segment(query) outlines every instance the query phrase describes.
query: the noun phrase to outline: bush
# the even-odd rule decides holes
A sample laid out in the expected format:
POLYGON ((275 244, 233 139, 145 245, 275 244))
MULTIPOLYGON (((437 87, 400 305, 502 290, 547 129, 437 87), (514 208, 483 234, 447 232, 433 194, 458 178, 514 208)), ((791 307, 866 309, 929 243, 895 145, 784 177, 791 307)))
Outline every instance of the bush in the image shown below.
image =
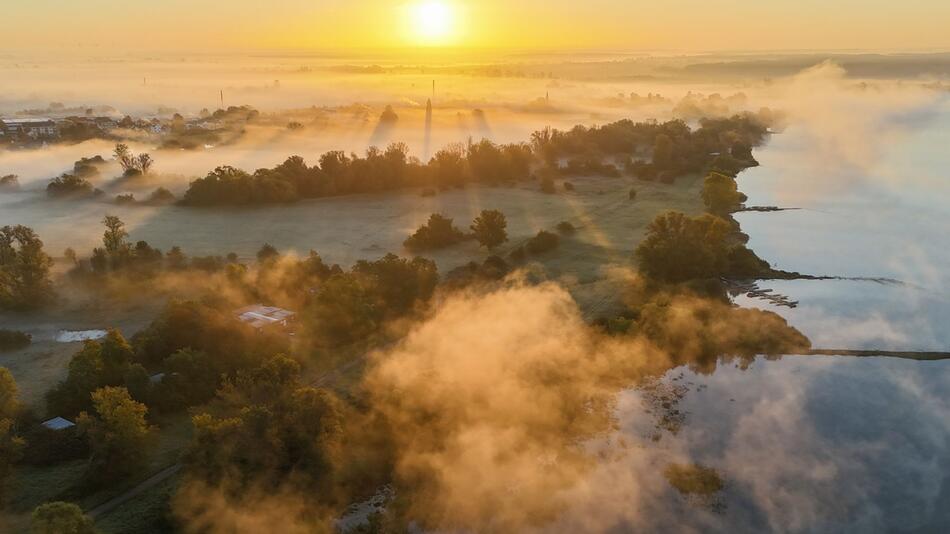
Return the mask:
POLYGON ((559 243, 559 237, 555 234, 542 230, 534 237, 529 240, 525 245, 525 250, 530 254, 535 255, 550 251, 558 247, 559 243))
POLYGON ((540 188, 542 192, 548 194, 552 194, 556 193, 556 190, 554 180, 550 177, 546 176, 541 178, 540 188))
POLYGON ((32 339, 31 335, 20 331, 10 330, 0 330, 0 352, 20 349, 30 345, 32 339))
POLYGON ((570 182, 565 181, 563 184, 564 189, 567 191, 574 191, 575 189, 574 185, 570 182))
POLYGON ((425 188, 420 192, 420 196, 425 197, 432 197, 436 196, 437 192, 436 189, 432 188, 425 188))
POLYGON ((731 276, 743 278, 752 278, 765 275, 771 272, 771 267, 768 262, 761 259, 751 250, 744 246, 736 246, 731 249, 728 254, 728 263, 727 274, 731 276))
POLYGON ((571 235, 575 233, 576 229, 570 222, 566 221, 562 221, 556 227, 558 231, 562 234, 567 235, 571 235))
POLYGON ((174 203, 176 199, 175 195, 168 190, 162 187, 159 187, 152 192, 147 199, 146 203, 150 205, 161 205, 174 203))
POLYGON ((50 502, 39 506, 32 512, 31 529, 32 534, 93 534, 97 532, 92 519, 84 514, 81 508, 75 504, 64 502, 50 502))
POLYGON ((120 194, 115 197, 115 203, 119 205, 133 205, 137 202, 133 194, 120 194))
POLYGON ((513 262, 518 263, 523 262, 526 258, 526 254, 525 249, 522 245, 512 250, 509 254, 509 259, 513 262))
POLYGON ((728 214, 739 209, 747 197, 738 190, 736 180, 730 176, 716 172, 712 172, 705 178, 702 193, 702 197, 708 211, 715 214, 722 215, 728 214))
POLYGON ((447 247, 459 242, 464 238, 464 234, 457 228, 453 224, 453 219, 444 216, 440 214, 432 214, 425 225, 421 226, 416 232, 404 241, 405 248, 414 252, 436 249, 447 247))
POLYGON ((0 192, 7 191, 15 191, 19 190, 20 186, 17 175, 10 174, 0 177, 0 192))
POLYGON ((65 174, 52 180, 47 186, 46 190, 49 197, 54 198, 77 197, 91 196, 99 193, 90 182, 83 178, 72 174, 65 174))
POLYGON ((631 188, 628 194, 629 201, 630 200, 635 200, 637 197, 638 192, 635 188, 631 188))
POLYGON ((89 453, 88 443, 79 434, 75 426, 60 430, 52 430, 38 424, 24 435, 28 446, 24 450, 23 462, 29 465, 38 466, 46 466, 87 457, 89 453))
POLYGON ((635 250, 641 272, 648 276, 662 281, 676 283, 694 279, 721 276, 728 267, 728 250, 726 239, 730 231, 730 225, 721 218, 708 214, 693 218, 679 212, 672 211, 657 216, 649 226, 646 237, 635 250))

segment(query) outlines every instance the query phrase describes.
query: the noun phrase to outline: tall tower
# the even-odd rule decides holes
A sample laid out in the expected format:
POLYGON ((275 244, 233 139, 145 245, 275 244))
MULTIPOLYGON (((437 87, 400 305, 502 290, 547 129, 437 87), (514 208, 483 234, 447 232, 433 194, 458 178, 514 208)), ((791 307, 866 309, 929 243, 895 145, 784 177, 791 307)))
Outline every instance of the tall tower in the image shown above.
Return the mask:
POLYGON ((431 99, 428 99, 426 108, 425 125, 424 148, 424 158, 426 162, 429 160, 430 156, 431 139, 432 121, 432 103, 431 99))

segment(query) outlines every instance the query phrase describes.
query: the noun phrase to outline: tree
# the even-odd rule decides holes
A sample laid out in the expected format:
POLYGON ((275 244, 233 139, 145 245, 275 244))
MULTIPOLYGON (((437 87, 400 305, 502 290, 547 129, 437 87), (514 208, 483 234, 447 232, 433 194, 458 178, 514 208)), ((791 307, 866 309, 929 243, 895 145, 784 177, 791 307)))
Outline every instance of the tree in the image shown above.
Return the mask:
POLYGON ((14 191, 19 190, 20 186, 18 176, 13 174, 1 176, 0 179, 0 192, 7 191, 14 191))
POLYGON ((557 234, 541 230, 538 234, 527 241, 524 246, 526 251, 530 254, 540 254, 554 249, 559 246, 559 238, 557 234))
POLYGON ((475 218, 470 228, 481 245, 486 247, 491 250, 508 240, 506 229, 507 225, 507 221, 505 215, 501 212, 497 210, 482 210, 479 216, 475 218))
POLYGON ((136 167, 141 173, 145 175, 149 174, 151 168, 154 162, 150 155, 146 153, 142 153, 137 156, 135 163, 136 167))
POLYGON ((125 224, 116 216, 106 215, 102 222, 107 228, 103 236, 103 242, 106 251, 110 253, 116 253, 126 246, 125 239, 128 235, 124 228, 125 224))
POLYGON ((353 268, 353 273, 369 278, 370 288, 382 302, 386 314, 396 316, 404 314, 413 308, 417 302, 425 302, 430 299, 438 282, 437 268, 434 261, 419 257, 408 260, 390 253, 378 260, 372 262, 361 260, 353 268))
POLYGON ((73 356, 68 365, 68 373, 66 378, 47 393, 47 404, 50 411, 61 416, 70 416, 91 408, 91 393, 96 390, 105 386, 129 386, 128 379, 132 374, 134 351, 118 330, 111 329, 102 341, 86 341, 82 349, 73 356))
POLYGON ((659 169, 666 169, 672 164, 673 148, 673 144, 671 138, 665 134, 658 134, 655 139, 653 153, 653 164, 659 169))
POLYGON ((2 503, 7 480, 11 474, 13 463, 20 458, 24 445, 23 440, 14 434, 14 418, 18 415, 19 405, 17 398, 17 387, 11 373, 6 368, 0 367, 0 503, 2 503))
POLYGON ((709 212, 719 215, 725 215, 737 210, 746 199, 745 195, 739 192, 734 178, 717 172, 712 172, 705 178, 702 193, 702 197, 709 212))
POLYGON ((25 444, 23 440, 14 433, 14 421, 11 419, 0 419, 0 504, 4 502, 6 484, 13 470, 13 466, 21 457, 25 444))
POLYGON ((273 246, 268 243, 264 243, 256 254, 258 263, 263 264, 269 264, 279 259, 280 255, 279 251, 273 246))
POLYGON ((195 430, 192 441, 183 458, 189 474, 211 484, 218 484, 225 480, 239 488, 246 484, 302 484, 309 490, 330 487, 335 473, 335 459, 342 444, 342 406, 333 395, 324 390, 299 386, 299 364, 283 355, 276 355, 255 368, 243 372, 221 389, 222 403, 234 413, 220 418, 203 413, 193 418, 195 430))
POLYGON ((0 419, 14 419, 19 410, 18 395, 18 389, 15 381, 8 368, 0 367, 0 419))
POLYGON ((81 433, 88 438, 92 452, 89 473, 95 482, 108 483, 127 477, 139 471, 144 465, 147 454, 149 428, 146 422, 147 407, 131 398, 127 389, 123 387, 104 387, 93 392, 91 396, 95 412, 95 416, 82 412, 77 421, 81 433))
POLYGON ((97 531, 94 526, 92 519, 84 514, 79 506, 72 503, 59 501, 42 504, 33 510, 31 521, 31 534, 95 534, 97 531))
POLYGON ((453 219, 440 214, 431 214, 426 224, 417 229, 416 232, 409 237, 404 242, 404 246, 409 250, 414 252, 418 251, 443 248, 454 244, 462 240, 464 236, 460 230, 453 225, 453 219))
POLYGON ((42 306, 53 296, 52 285, 48 274, 53 261, 43 250, 43 243, 31 228, 19 225, 0 227, 0 308, 28 308, 42 306))
POLYGON ((125 172, 134 168, 135 164, 133 156, 127 144, 119 143, 115 145, 113 154, 115 158, 120 164, 125 172))
POLYGON ((694 279, 721 276, 728 268, 728 250, 726 239, 731 228, 723 219, 706 213, 693 219, 682 213, 670 211, 660 215, 649 225, 646 238, 640 243, 635 253, 638 260, 641 272, 650 277, 666 282, 676 283, 694 279))

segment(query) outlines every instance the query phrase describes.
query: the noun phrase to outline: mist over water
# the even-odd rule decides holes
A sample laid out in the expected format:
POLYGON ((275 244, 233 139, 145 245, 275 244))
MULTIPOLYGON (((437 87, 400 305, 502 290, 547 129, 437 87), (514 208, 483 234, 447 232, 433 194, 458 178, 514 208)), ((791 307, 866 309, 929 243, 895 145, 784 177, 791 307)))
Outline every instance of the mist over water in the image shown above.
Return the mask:
MULTIPOLYGON (((866 164, 858 167, 845 160, 824 159, 821 167, 809 164, 807 155, 819 152, 824 139, 799 126, 773 137, 756 155, 762 165, 740 174, 739 186, 749 197, 748 205, 790 207, 801 209, 777 212, 751 212, 736 214, 744 231, 751 237, 748 245, 778 268, 808 274, 847 277, 891 278, 905 284, 864 281, 777 281, 758 284, 801 302, 797 309, 776 309, 807 333, 818 346, 891 350, 945 350, 950 344, 950 332, 945 327, 945 319, 950 313, 950 250, 946 245, 950 222, 950 151, 950 102, 943 97, 914 114, 887 114, 890 124, 882 123, 878 131, 867 133, 889 139, 874 146, 866 164)), ((739 302, 744 305, 763 306, 764 302, 743 298, 739 302)))

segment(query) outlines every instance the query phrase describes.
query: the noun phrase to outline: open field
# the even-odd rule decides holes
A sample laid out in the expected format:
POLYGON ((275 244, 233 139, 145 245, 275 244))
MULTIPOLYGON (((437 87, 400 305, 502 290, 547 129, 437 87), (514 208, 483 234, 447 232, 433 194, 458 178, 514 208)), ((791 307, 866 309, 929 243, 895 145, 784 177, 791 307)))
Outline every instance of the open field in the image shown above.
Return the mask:
MULTIPOLYGON (((551 277, 561 278, 585 310, 591 312, 613 291, 603 287, 606 265, 626 265, 650 221, 660 212, 673 209, 696 215, 702 210, 700 176, 685 176, 672 185, 637 181, 629 178, 569 177, 576 190, 567 192, 559 182, 557 194, 542 194, 534 181, 507 188, 476 186, 441 192, 433 197, 422 197, 417 190, 375 195, 359 195, 313 200, 293 205, 243 209, 147 208, 121 208, 94 202, 74 203, 66 211, 60 203, 41 200, 5 207, 0 213, 0 224, 25 224, 36 229, 53 255, 70 245, 82 255, 98 244, 101 232, 100 220, 107 213, 119 215, 127 224, 132 241, 142 239, 165 250, 177 244, 189 255, 222 255, 235 251, 243 261, 252 261, 257 250, 264 242, 302 255, 314 249, 327 261, 347 267, 359 259, 376 259, 389 252, 406 255, 401 242, 435 211, 453 218, 464 231, 481 209, 498 209, 507 216, 509 241, 494 252, 502 256, 543 229, 553 231, 558 222, 569 221, 579 230, 572 236, 562 237, 560 250, 538 257, 551 277), (627 199, 631 187, 638 190, 636 201, 627 199)), ((46 390, 65 375, 65 365, 81 343, 60 344, 53 339, 61 329, 119 328, 128 337, 147 323, 161 304, 144 300, 140 302, 67 302, 65 306, 34 314, 2 313, 0 321, 7 328, 24 330, 35 337, 32 347, 0 355, 0 366, 11 368, 26 403, 36 405, 46 390)), ((473 240, 455 246, 421 254, 436 261, 442 274, 469 262, 483 259, 490 254, 473 240)))

